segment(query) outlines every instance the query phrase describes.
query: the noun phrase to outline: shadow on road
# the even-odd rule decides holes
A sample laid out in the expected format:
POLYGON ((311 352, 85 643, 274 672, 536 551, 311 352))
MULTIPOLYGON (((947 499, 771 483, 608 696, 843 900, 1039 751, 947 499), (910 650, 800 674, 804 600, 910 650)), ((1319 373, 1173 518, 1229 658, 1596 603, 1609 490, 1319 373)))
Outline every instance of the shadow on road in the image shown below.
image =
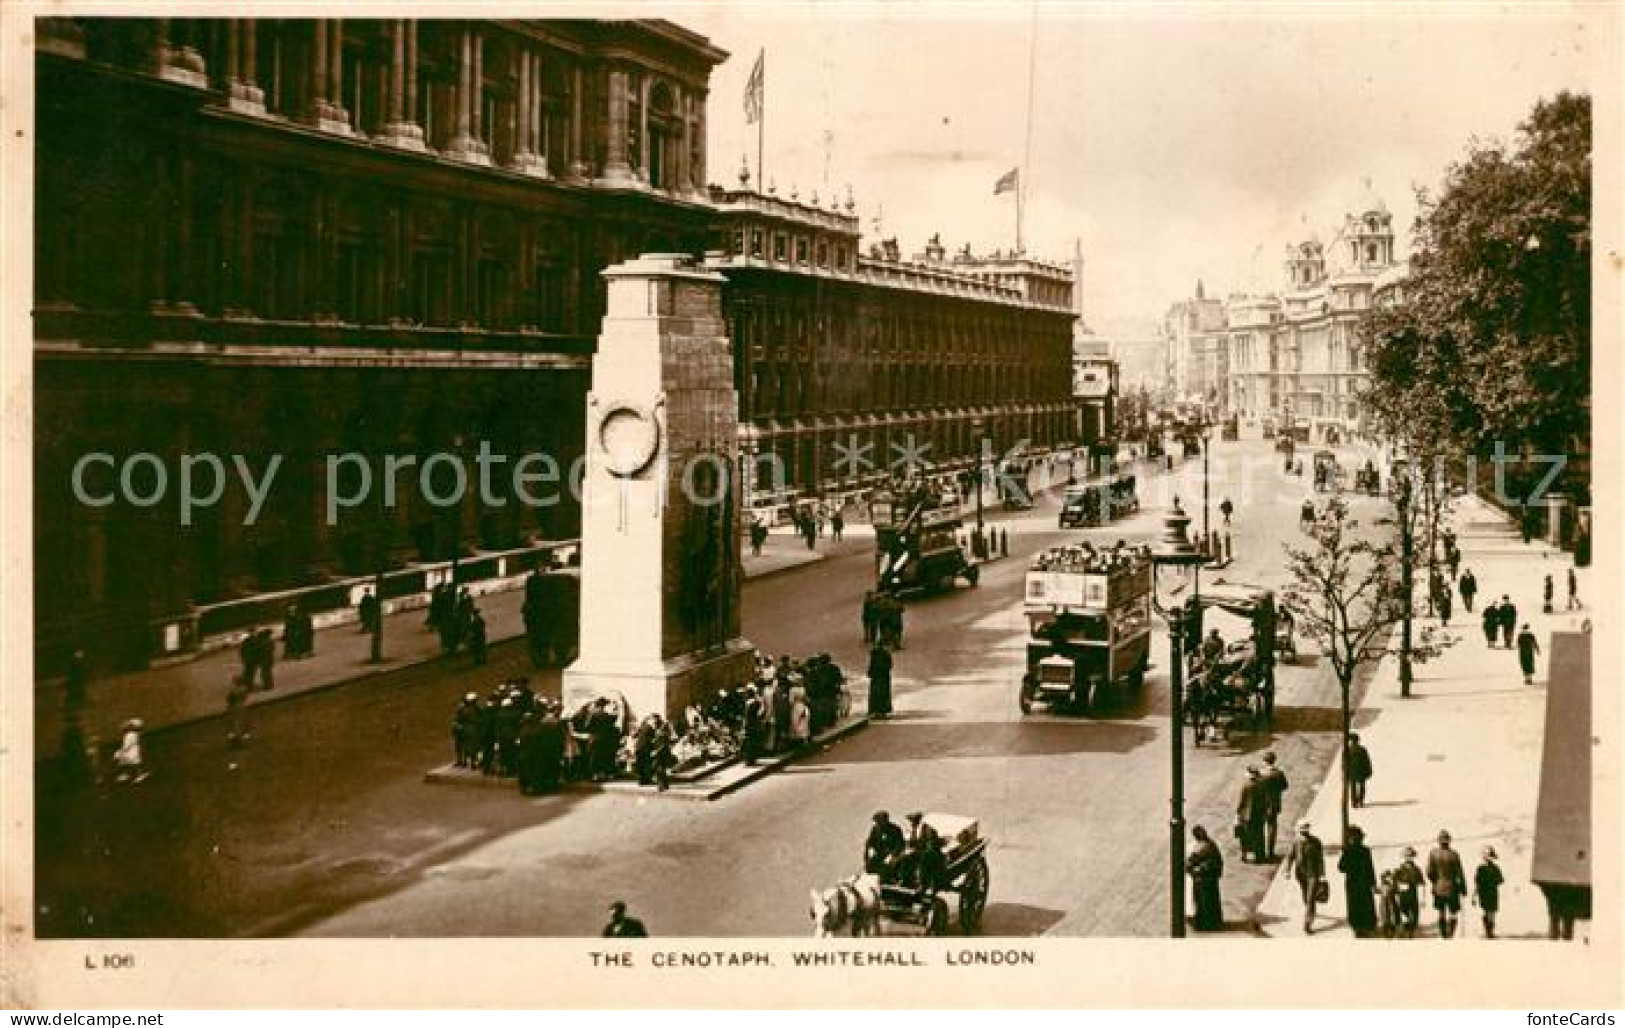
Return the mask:
POLYGON ((995 937, 1037 936, 1045 934, 1064 918, 1063 912, 1044 908, 1012 903, 990 902, 984 911, 981 935, 995 937))
POLYGON ((1079 720, 1075 721, 982 722, 896 723, 872 725, 869 730, 845 742, 842 746, 819 758, 818 763, 847 764, 953 759, 1041 757, 1089 753, 1128 753, 1156 740, 1156 732, 1144 726, 1079 720))

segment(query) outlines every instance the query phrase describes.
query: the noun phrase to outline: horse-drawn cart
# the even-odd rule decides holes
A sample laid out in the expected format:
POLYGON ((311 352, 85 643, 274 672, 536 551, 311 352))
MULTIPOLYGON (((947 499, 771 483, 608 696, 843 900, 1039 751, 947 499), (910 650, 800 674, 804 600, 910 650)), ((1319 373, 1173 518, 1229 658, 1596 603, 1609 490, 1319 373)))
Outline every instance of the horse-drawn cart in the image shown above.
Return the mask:
POLYGON ((843 879, 832 888, 811 891, 811 915, 815 937, 881 935, 884 922, 912 925, 929 935, 946 935, 957 907, 958 930, 966 935, 979 933, 990 886, 990 874, 987 858, 988 840, 981 837, 978 820, 964 816, 934 813, 922 815, 919 836, 879 867, 843 879))
POLYGON ((944 935, 948 931, 951 915, 948 896, 956 898, 958 929, 964 935, 979 933, 990 885, 990 874, 986 854, 988 840, 980 837, 978 820, 964 816, 932 813, 924 816, 923 821, 941 836, 946 851, 947 867, 944 884, 934 892, 924 887, 900 883, 881 884, 881 916, 884 920, 918 926, 928 935, 944 935))

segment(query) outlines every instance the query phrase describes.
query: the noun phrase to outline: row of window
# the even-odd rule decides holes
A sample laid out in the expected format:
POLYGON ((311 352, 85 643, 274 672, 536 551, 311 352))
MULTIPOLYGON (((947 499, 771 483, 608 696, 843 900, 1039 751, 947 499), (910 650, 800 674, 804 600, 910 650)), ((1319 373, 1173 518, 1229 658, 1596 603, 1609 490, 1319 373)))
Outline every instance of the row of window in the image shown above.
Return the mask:
POLYGON ((753 226, 749 228, 736 228, 726 239, 725 252, 730 256, 747 256, 752 259, 765 260, 771 246, 771 260, 775 262, 847 272, 852 270, 852 253, 845 242, 830 243, 826 238, 792 235, 785 231, 769 231, 761 227, 753 226))

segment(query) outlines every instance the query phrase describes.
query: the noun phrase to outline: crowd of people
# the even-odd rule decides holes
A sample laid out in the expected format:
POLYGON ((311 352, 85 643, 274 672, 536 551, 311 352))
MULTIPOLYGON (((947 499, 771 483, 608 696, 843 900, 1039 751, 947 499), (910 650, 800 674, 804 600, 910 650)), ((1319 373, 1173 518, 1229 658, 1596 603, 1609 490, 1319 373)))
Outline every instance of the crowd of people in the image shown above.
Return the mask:
MULTIPOLYGON (((1351 824, 1335 866, 1343 879, 1346 921, 1357 938, 1414 938, 1420 926, 1424 888, 1431 894, 1441 938, 1451 938, 1459 931, 1462 907, 1468 900, 1480 909, 1484 938, 1494 938, 1503 875, 1493 846, 1485 846, 1470 885, 1459 853, 1452 848, 1450 832, 1441 830, 1424 867, 1417 864, 1417 850, 1406 845, 1397 864, 1379 873, 1361 827, 1351 824)), ((1249 765, 1237 804, 1235 832, 1244 862, 1267 863, 1276 860, 1276 829, 1289 783, 1273 752, 1264 754, 1264 766, 1249 765)), ((1316 931, 1318 911, 1330 898, 1330 879, 1324 845, 1308 820, 1299 823, 1297 835, 1285 855, 1285 872, 1298 889, 1303 911, 1304 934, 1316 931)), ((1224 928, 1220 888, 1224 859, 1217 843, 1201 825, 1192 830, 1195 843, 1186 863, 1195 899, 1193 926, 1201 932, 1224 928)), ((1355 733, 1347 738, 1345 764, 1353 807, 1363 807, 1372 760, 1355 733)))
POLYGON ((567 713, 560 703, 535 695, 525 677, 500 681, 484 697, 468 692, 454 709, 451 728, 455 765, 489 776, 515 778, 524 794, 548 792, 567 782, 630 779, 665 790, 673 773, 742 756, 747 763, 806 745, 814 735, 838 721, 845 692, 845 674, 826 653, 799 661, 758 655, 754 679, 738 688, 719 690, 709 703, 688 705, 675 725, 657 711, 636 719, 623 698, 601 696, 567 713))
POLYGON ((438 633, 443 653, 453 655, 466 647, 476 665, 485 664, 487 649, 487 634, 486 623, 467 586, 460 587, 450 582, 443 582, 433 587, 424 628, 438 633))
POLYGON ((1032 560, 1029 569, 1033 571, 1054 571, 1074 573, 1105 574, 1132 567, 1150 559, 1150 545, 1130 546, 1120 538, 1111 548, 1097 548, 1087 540, 1077 544, 1053 547, 1036 554, 1032 560))

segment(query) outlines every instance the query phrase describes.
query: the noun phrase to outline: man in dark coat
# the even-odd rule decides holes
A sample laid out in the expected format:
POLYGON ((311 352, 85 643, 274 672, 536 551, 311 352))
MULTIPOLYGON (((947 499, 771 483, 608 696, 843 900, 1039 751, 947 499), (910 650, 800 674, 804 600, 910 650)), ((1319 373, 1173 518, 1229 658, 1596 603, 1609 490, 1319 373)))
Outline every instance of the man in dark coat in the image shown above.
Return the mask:
POLYGON ((1447 830, 1438 833, 1438 845, 1429 855, 1426 874, 1434 897, 1434 904, 1438 913, 1440 934, 1444 938, 1453 937, 1459 917, 1461 897, 1468 890, 1460 856, 1450 846, 1451 838, 1447 830))
POLYGON ((1246 779, 1239 796, 1236 811, 1238 840, 1244 862, 1264 862, 1264 835, 1269 805, 1269 791, 1261 780, 1260 771, 1257 766, 1249 766, 1246 770, 1246 779))
POLYGON ((877 595, 873 590, 865 591, 862 603, 861 614, 861 620, 864 642, 871 645, 876 641, 878 617, 877 602, 877 595))
POLYGON ((894 595, 886 595, 882 597, 883 604, 881 617, 881 632, 893 649, 900 650, 904 648, 903 636, 904 632, 904 603, 894 595))
POLYGON ((1544 579, 1543 592, 1543 612, 1547 614, 1553 613, 1554 586, 1553 580, 1551 575, 1547 574, 1544 579))
POLYGON ((1193 927, 1199 931, 1216 931, 1224 928, 1220 884, 1223 868, 1223 859, 1219 849, 1202 826, 1198 825, 1191 829, 1195 844, 1186 861, 1186 872, 1192 877, 1194 897, 1193 927))
POLYGON ((1504 881, 1504 876, 1496 861, 1498 856, 1492 846, 1484 846, 1482 853, 1482 861, 1475 871, 1474 903, 1480 907, 1485 938, 1495 939, 1495 921, 1499 906, 1499 890, 1504 881))
POLYGON ((534 713, 522 715, 519 727, 518 748, 518 784, 523 795, 536 795, 541 791, 540 732, 540 716, 534 713))
POLYGON ((1473 612, 1473 603, 1477 590, 1476 578, 1469 567, 1461 575, 1459 581, 1459 591, 1467 612, 1473 612))
POLYGON ((1392 872, 1400 918, 1399 933, 1401 937, 1408 938, 1414 937, 1419 923, 1420 913, 1420 890, 1425 880, 1422 872, 1415 862, 1416 852, 1413 847, 1405 847, 1403 863, 1392 872))
POLYGON ((1447 584, 1441 581, 1439 590, 1435 605, 1442 624, 1448 627, 1452 611, 1452 594, 1447 584))
POLYGON ((1347 743, 1345 774, 1349 784, 1351 805, 1356 808, 1363 807, 1365 802, 1367 784, 1373 773, 1372 761, 1368 750, 1363 746, 1357 733, 1350 733, 1347 743))
POLYGON ((1269 802, 1264 829, 1264 855, 1273 860, 1276 852, 1278 821, 1283 808, 1284 794, 1289 786, 1287 777, 1278 765, 1276 753, 1268 750, 1263 757, 1265 765, 1261 773, 1261 781, 1269 794, 1269 802))
POLYGON ((1357 938, 1372 938, 1378 922, 1375 902, 1377 880, 1371 854, 1364 842, 1364 832, 1357 826, 1350 825, 1344 850, 1338 859, 1338 868, 1344 877, 1347 920, 1357 938))
POLYGON ((536 783, 539 790, 545 792, 556 789, 560 781, 565 753, 565 736, 566 730, 555 705, 548 703, 542 711, 536 729, 536 783))
POLYGON ((472 768, 476 766, 479 747, 479 730, 480 708, 476 694, 469 691, 455 709, 452 728, 456 766, 472 768))
POLYGON ((1577 578, 1574 567, 1570 567, 1567 572, 1567 593, 1566 610, 1571 611, 1581 609, 1582 606, 1578 596, 1578 589, 1577 578))
POLYGON ((885 717, 892 713, 892 685, 891 680, 893 661, 891 652, 878 643, 871 648, 868 670, 869 679, 868 710, 871 716, 885 717))
POLYGON ((1500 625, 1500 608, 1498 603, 1491 602, 1484 607, 1481 617, 1482 627, 1488 648, 1495 648, 1500 625))
POLYGON ((1306 935, 1312 933, 1314 920, 1319 901, 1319 889, 1326 876, 1323 845, 1313 833, 1311 823, 1305 820, 1299 827, 1299 835, 1287 858, 1286 870, 1298 884, 1304 905, 1304 931, 1306 935))
POLYGON ((602 937, 629 937, 638 938, 647 937, 648 934, 644 925, 640 920, 626 913, 626 903, 617 900, 610 907, 610 920, 602 932, 602 937))
POLYGON ((1517 627, 1517 609, 1508 596, 1503 595, 1500 610, 1500 623, 1503 645, 1510 650, 1513 645, 1514 634, 1517 627))
POLYGON ((620 729, 615 716, 609 709, 609 701, 600 699, 588 720, 588 728, 590 752, 589 759, 594 781, 602 782, 614 777, 616 772, 616 764, 620 741, 620 729))
POLYGON ((358 604, 358 614, 360 625, 360 632, 364 634, 375 632, 380 612, 379 600, 370 587, 365 590, 358 604))
POLYGON ((871 829, 865 843, 864 860, 865 872, 879 876, 883 880, 889 880, 895 860, 904 850, 905 842, 902 830, 890 820, 887 812, 881 811, 874 815, 871 829))
POLYGON ((488 775, 495 773, 498 754, 498 744, 497 701, 487 697, 480 705, 477 723, 478 733, 480 767, 483 774, 488 775))
POLYGON ((1532 684, 1532 679, 1535 669, 1535 657, 1540 651, 1537 638, 1526 622, 1517 638, 1517 645, 1519 656, 1520 667, 1524 677, 1524 685, 1532 684))
POLYGON ((498 774, 503 777, 516 777, 518 769, 518 739, 520 732, 520 714, 513 698, 509 696, 502 699, 496 709, 495 720, 498 774))

